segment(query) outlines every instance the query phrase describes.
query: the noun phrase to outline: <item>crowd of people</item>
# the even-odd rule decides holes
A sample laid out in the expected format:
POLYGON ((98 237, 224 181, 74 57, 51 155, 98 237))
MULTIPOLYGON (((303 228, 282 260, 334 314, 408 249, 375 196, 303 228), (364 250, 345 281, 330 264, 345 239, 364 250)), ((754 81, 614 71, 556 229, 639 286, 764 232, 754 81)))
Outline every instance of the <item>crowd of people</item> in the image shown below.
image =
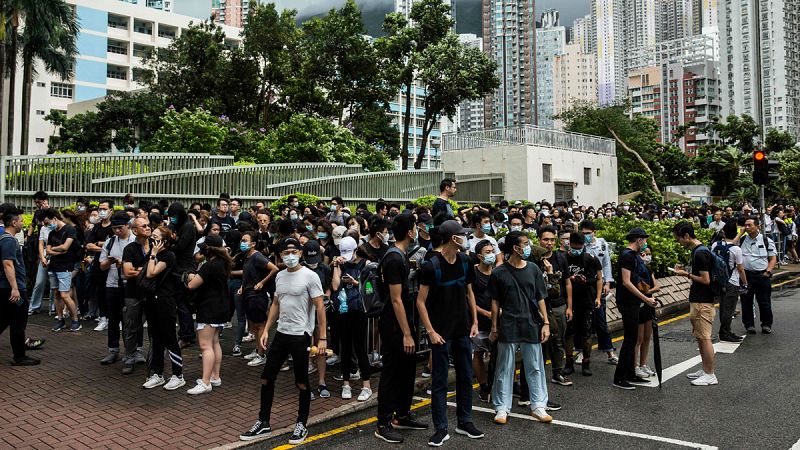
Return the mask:
POLYGON ((81 198, 71 208, 53 209, 45 192, 36 192, 33 221, 23 230, 21 209, 12 204, 1 205, 0 255, 6 276, 0 279, 2 330, 10 326, 15 365, 37 365, 26 351, 42 347, 43 340, 25 336, 28 315, 48 312, 41 301, 49 288, 54 332, 75 332, 89 323, 107 335, 107 353, 98 363, 109 366, 121 361, 123 375, 134 374, 137 366, 146 365, 143 389, 177 390, 187 384, 183 371, 183 350, 197 342, 201 351, 202 371, 186 392, 203 395, 222 385, 221 362, 224 354, 248 360, 248 366, 262 366, 259 419, 239 437, 247 441, 268 435, 277 375, 293 369, 299 404, 296 425, 289 442, 296 445, 305 441, 311 399, 333 396, 327 385, 330 367, 340 366, 333 379, 342 380, 341 398, 351 399, 354 381, 361 381, 357 401, 372 399, 371 371, 380 366, 376 437, 390 443, 403 443, 401 431, 429 429, 410 413, 418 360, 423 341, 429 350, 423 375, 431 378, 433 432, 428 443, 437 447, 450 439, 447 413, 448 369, 455 368, 456 433, 475 439, 484 437, 471 420, 473 379, 479 383, 478 399, 493 404, 496 424, 506 424, 515 394, 538 422, 552 422, 551 412, 562 408, 548 393, 545 359, 551 359, 550 379, 555 385, 572 386, 572 375, 592 376, 594 335, 602 359, 616 367, 612 386, 630 391, 656 374, 647 362, 660 285, 649 267, 653 255, 643 228, 630 229, 616 267, 612 263, 613 246, 597 235, 594 220, 626 215, 645 220, 679 219, 672 233, 677 242, 691 250, 691 265, 672 268, 673 274, 690 278, 691 320, 703 362, 702 370, 688 375, 695 386, 717 385, 711 342, 715 300, 720 301, 720 339, 739 343, 743 339, 730 326, 740 297, 744 331, 755 334, 754 299, 758 306, 762 333, 771 334, 770 281, 780 248, 788 261, 798 260, 795 206, 775 204, 762 216, 744 204, 740 210, 683 204, 674 208, 610 203, 595 208, 571 202, 503 202, 453 209, 457 181, 446 178, 432 207, 377 202, 374 213, 364 203, 351 210, 341 197, 304 205, 294 195, 273 210, 260 201, 245 210, 242 200, 221 194, 214 205, 139 201, 128 195, 119 207, 109 198, 93 203, 81 198), (618 357, 608 328, 605 300, 614 288, 624 327, 624 340, 618 357), (696 228, 711 228, 718 232, 711 247, 695 238, 696 228), (222 351, 220 333, 231 327, 234 346, 222 351), (150 346, 143 345, 145 322, 150 346), (315 389, 309 378, 318 373, 315 389), (164 360, 171 364, 167 380, 164 360))

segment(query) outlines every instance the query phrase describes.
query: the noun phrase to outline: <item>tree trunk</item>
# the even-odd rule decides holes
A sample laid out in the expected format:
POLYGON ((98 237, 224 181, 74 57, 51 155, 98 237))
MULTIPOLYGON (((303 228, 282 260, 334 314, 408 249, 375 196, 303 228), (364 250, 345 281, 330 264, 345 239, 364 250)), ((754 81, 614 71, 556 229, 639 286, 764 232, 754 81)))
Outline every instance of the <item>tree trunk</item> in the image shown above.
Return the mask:
POLYGON ((622 140, 619 137, 613 129, 609 127, 606 127, 611 134, 618 143, 628 152, 632 154, 647 172, 650 176, 652 185, 656 193, 661 194, 661 192, 656 181, 653 173, 649 166, 643 159, 638 152, 634 150, 630 147, 622 140))
POLYGON ((11 45, 7 56, 9 71, 9 90, 7 127, 8 127, 6 155, 13 155, 13 145, 15 118, 15 89, 17 53, 18 21, 17 13, 15 10, 12 14, 11 45))
POLYGON ((409 152, 409 136, 411 108, 411 97, 413 81, 406 84, 406 97, 405 114, 403 124, 403 136, 401 153, 402 157, 402 170, 408 170, 409 152))
POLYGON ((424 157, 427 146, 428 140, 429 135, 433 128, 435 124, 435 120, 431 117, 428 116, 427 111, 426 113, 425 120, 423 126, 422 145, 421 143, 420 150, 415 160, 414 167, 415 169, 420 170, 424 157), (430 126, 428 125, 430 122, 430 126))
POLYGON ((22 123, 21 136, 20 155, 28 155, 29 145, 29 138, 31 91, 32 77, 32 69, 33 59, 31 55, 23 55, 23 73, 22 96, 22 123))
MULTIPOLYGON (((5 35, 0 42, 0 129, 1 131, 4 117, 4 108, 3 110, 5 92, 4 91, 4 84, 6 77, 6 44, 5 35)), ((0 22, 0 26, 5 27, 6 17, 5 13, 6 5, 6 0, 0 0, 0 22)), ((0 154, 7 154, 2 149, 1 151, 2 146, 0 143, 0 154)))

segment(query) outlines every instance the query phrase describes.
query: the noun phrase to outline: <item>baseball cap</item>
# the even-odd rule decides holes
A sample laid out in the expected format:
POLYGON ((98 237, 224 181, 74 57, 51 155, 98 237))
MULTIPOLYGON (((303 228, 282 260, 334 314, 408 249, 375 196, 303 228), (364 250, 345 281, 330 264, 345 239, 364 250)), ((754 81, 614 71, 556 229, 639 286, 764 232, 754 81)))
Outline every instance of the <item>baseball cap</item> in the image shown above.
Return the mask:
POLYGON ((308 240, 303 248, 304 257, 307 264, 317 264, 321 262, 322 258, 319 241, 315 240, 308 240))
POLYGON ((633 227, 626 236, 626 240, 629 240, 637 238, 645 238, 649 237, 645 230, 644 230, 640 227, 633 227))
POLYGON ((340 251, 340 255, 346 260, 348 261, 352 258, 353 254, 357 247, 356 241, 350 236, 345 236, 347 237, 342 238, 338 246, 340 251))
POLYGON ((430 224, 431 226, 433 223, 433 218, 427 213, 423 213, 418 216, 418 223, 430 224))
POLYGON ((293 249, 302 251, 303 247, 297 239, 292 237, 288 237, 283 239, 280 243, 279 250, 282 252, 286 250, 293 249))
POLYGON ((341 242, 344 235, 347 231, 347 227, 340 225, 333 228, 332 233, 332 237, 335 245, 339 246, 341 242))
POLYGON ((446 240, 455 235, 465 234, 471 230, 463 227, 461 224, 454 220, 448 220, 439 225, 439 231, 442 236, 442 238, 446 240))

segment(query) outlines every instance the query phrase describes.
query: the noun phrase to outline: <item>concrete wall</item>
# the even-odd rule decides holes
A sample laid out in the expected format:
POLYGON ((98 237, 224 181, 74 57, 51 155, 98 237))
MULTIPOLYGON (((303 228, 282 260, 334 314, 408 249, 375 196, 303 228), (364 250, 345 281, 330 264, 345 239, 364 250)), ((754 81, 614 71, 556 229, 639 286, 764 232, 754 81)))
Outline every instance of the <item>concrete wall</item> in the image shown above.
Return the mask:
POLYGON ((544 199, 553 202, 555 198, 556 183, 573 184, 573 198, 581 204, 597 206, 606 202, 617 201, 618 194, 616 157, 605 155, 528 145, 510 145, 464 150, 450 150, 442 153, 443 168, 447 172, 455 172, 457 176, 471 174, 503 173, 506 180, 506 194, 508 199, 525 199, 533 201, 544 199), (543 183, 543 164, 551 164, 551 181, 543 183), (591 177, 589 186, 584 183, 584 168, 591 169, 591 177))

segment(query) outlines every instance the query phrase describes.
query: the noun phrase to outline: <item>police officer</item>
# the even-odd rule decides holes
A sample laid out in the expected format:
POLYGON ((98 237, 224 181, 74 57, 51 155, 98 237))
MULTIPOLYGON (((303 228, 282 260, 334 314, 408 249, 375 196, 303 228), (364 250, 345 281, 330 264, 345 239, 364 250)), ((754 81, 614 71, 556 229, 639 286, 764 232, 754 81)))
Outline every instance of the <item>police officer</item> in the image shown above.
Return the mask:
POLYGON ((763 334, 770 334, 772 330, 773 316, 771 308, 771 280, 777 260, 777 254, 775 245, 773 241, 760 233, 759 228, 759 219, 755 217, 748 217, 745 221, 745 234, 740 241, 743 257, 743 264, 746 275, 748 288, 747 292, 741 295, 742 313, 742 320, 748 334, 756 334, 753 304, 754 295, 758 304, 763 334))

